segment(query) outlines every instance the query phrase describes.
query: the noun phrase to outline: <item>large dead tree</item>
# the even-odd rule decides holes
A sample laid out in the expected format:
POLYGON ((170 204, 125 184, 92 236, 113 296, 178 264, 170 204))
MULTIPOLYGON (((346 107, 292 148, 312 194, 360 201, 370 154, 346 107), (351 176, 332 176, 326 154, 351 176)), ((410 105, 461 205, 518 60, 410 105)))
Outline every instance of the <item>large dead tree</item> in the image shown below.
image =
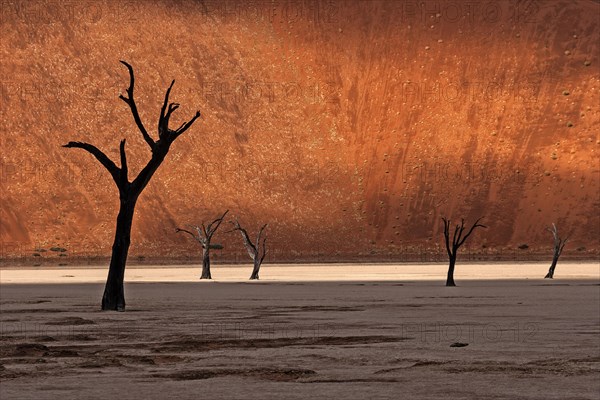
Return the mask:
POLYGON ((564 239, 560 238, 556 225, 553 223, 551 228, 545 228, 550 232, 551 232, 554 238, 554 248, 553 259, 550 267, 548 272, 544 278, 547 279, 553 279, 554 272, 559 258, 568 239, 568 237, 564 239))
POLYGON ((217 244, 211 244, 212 237, 218 229, 229 210, 226 210, 224 214, 213 221, 207 226, 203 223, 199 226, 190 226, 191 230, 176 228, 176 232, 183 232, 188 234, 194 238, 201 246, 202 250, 202 270, 200 279, 212 279, 210 268, 210 249, 222 249, 224 246, 217 244))
POLYGON ((181 135, 188 130, 200 115, 199 111, 188 121, 183 123, 176 129, 169 128, 169 121, 172 114, 180 105, 176 103, 169 103, 169 96, 175 81, 173 80, 166 92, 158 123, 158 140, 154 140, 148 133, 139 115, 134 96, 134 72, 132 66, 125 61, 121 61, 129 71, 130 81, 126 96, 122 95, 118 97, 129 106, 135 122, 144 139, 150 148, 152 154, 151 158, 146 165, 131 182, 128 177, 128 169, 124 138, 120 143, 120 168, 100 150, 92 144, 72 141, 63 146, 67 148, 80 148, 92 154, 108 171, 112 177, 119 191, 120 205, 116 223, 116 227, 108 276, 102 300, 102 310, 111 310, 124 311, 125 305, 123 283, 127 257, 130 244, 131 229, 135 205, 141 193, 165 158, 173 142, 181 135))
POLYGON ((442 218, 444 225, 444 231, 445 243, 449 259, 449 266, 447 275, 446 286, 456 286, 454 280, 454 272, 458 249, 460 248, 477 227, 487 228, 484 226, 478 222, 483 218, 479 218, 465 234, 464 232, 465 228, 464 223, 464 219, 461 219, 461 223, 455 226, 452 239, 452 243, 450 243, 450 229, 451 221, 445 218, 442 218))
POLYGON ((241 235, 248 253, 253 261, 253 270, 249 280, 259 280, 259 271, 267 252, 266 249, 266 235, 263 237, 263 231, 267 228, 267 224, 263 225, 259 230, 255 243, 252 242, 247 231, 240 226, 239 222, 236 220, 231 222, 233 226, 232 231, 239 231, 241 235))

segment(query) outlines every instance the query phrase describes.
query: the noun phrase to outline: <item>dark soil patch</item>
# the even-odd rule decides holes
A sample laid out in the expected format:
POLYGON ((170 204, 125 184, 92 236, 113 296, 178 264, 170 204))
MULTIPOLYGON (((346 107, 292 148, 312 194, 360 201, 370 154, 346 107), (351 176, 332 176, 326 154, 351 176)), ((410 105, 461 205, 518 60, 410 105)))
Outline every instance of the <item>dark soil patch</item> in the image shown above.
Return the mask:
POLYGON ((85 319, 80 317, 68 317, 64 318, 61 318, 61 319, 45 323, 48 325, 70 326, 75 325, 88 325, 95 324, 95 322, 90 320, 85 319))
POLYGON ((307 369, 266 368, 251 368, 247 369, 208 369, 183 371, 167 374, 155 374, 153 377, 183 381, 188 380, 199 380, 223 377, 229 377, 233 376, 255 378, 265 380, 281 382, 294 382, 300 379, 310 377, 316 375, 315 371, 307 369))
POLYGON ((325 336, 323 337, 284 338, 246 340, 225 339, 215 340, 210 340, 189 338, 170 341, 156 344, 154 351, 161 352, 171 352, 175 351, 184 352, 194 352, 216 350, 232 348, 276 348, 294 346, 325 346, 348 345, 358 345, 378 343, 388 343, 404 341, 409 339, 396 336, 325 336))

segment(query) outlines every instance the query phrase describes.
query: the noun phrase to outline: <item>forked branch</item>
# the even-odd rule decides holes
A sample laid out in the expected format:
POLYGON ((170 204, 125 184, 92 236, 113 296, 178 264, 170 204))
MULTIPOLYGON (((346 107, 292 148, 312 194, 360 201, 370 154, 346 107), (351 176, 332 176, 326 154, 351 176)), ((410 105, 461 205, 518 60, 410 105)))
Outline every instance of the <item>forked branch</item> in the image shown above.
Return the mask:
POLYGON ((558 230, 555 224, 556 223, 552 223, 552 228, 547 228, 545 229, 551 232, 554 238, 554 243, 555 251, 559 255, 561 254, 564 247, 569 238, 569 236, 565 237, 564 239, 560 238, 558 230))
POLYGON ((177 227, 175 230, 176 233, 183 232, 188 234, 193 237, 192 238, 201 243, 200 237, 195 234, 192 232, 188 230, 180 228, 177 227))
MULTIPOLYGON (((267 239, 266 236, 263 240, 262 245, 262 255, 260 259, 260 260, 261 265, 267 253, 266 247, 266 243, 267 239)), ((266 225, 265 226, 266 228, 266 225)))
POLYGON ((251 240, 247 231, 243 228, 242 228, 237 220, 229 222, 233 225, 233 229, 227 232, 240 231, 241 235, 244 242, 244 245, 250 257, 254 260, 256 256, 257 252, 257 248, 251 240))
POLYGON ((257 235, 256 243, 253 243, 247 231, 240 225, 238 220, 229 222, 233 225, 233 229, 227 232, 239 231, 241 235, 248 253, 253 260, 259 259, 261 263, 264 259, 266 254, 266 237, 262 237, 264 231, 269 224, 264 224, 260 229, 257 235), (262 252, 260 251, 262 246, 262 252), (261 241, 261 236, 262 238, 262 244, 261 241))
MULTIPOLYGON (((460 241, 460 234, 459 236, 459 240, 458 247, 462 246, 468 237, 471 235, 475 228, 479 227, 483 228, 487 228, 488 227, 484 225, 479 223, 479 221, 484 217, 480 217, 482 218, 477 219, 475 223, 472 226, 466 235, 460 241)), ((462 234, 464 227, 464 220, 462 220, 461 223, 461 228, 460 233, 462 236, 462 234)))
POLYGON ((219 227, 225 217, 229 211, 230 210, 226 210, 221 217, 218 218, 213 221, 205 228, 205 232, 206 236, 210 239, 219 227))
POLYGON ((169 99, 170 93, 176 80, 173 80, 166 92, 158 123, 158 132, 161 139, 165 138, 167 140, 172 141, 185 132, 195 121, 195 120, 201 116, 200 112, 198 110, 189 122, 184 122, 175 130, 171 130, 169 127, 170 116, 181 106, 177 103, 169 103, 169 99))
POLYGON ((122 60, 120 62, 125 65, 128 69, 130 77, 130 83, 127 92, 128 97, 126 97, 121 94, 119 98, 129 105, 135 122, 138 128, 142 134, 144 139, 148 144, 152 150, 154 150, 155 142, 149 135, 141 119, 135 102, 134 95, 134 85, 135 81, 134 72, 132 66, 128 63, 122 60))
POLYGON ((455 226, 452 238, 452 243, 450 243, 450 230, 451 220, 442 217, 444 228, 443 232, 444 236, 446 249, 449 257, 449 264, 446 282, 446 286, 455 286, 454 277, 454 271, 458 250, 470 236, 477 227, 487 228, 478 222, 483 218, 478 218, 465 235, 465 228, 464 219, 461 219, 461 222, 455 226))
POLYGON ((239 231, 244 241, 244 245, 250 257, 252 258, 254 265, 250 280, 258 280, 261 265, 267 253, 266 246, 267 237, 262 235, 268 224, 263 225, 259 230, 255 243, 252 242, 248 233, 240 224, 238 220, 229 222, 233 225, 233 229, 228 232, 239 231), (262 237, 262 243, 260 242, 262 237))
POLYGON ((182 125, 174 131, 173 138, 173 140, 177 138, 178 136, 182 134, 188 129, 189 129, 196 120, 196 119, 200 117, 201 115, 200 111, 197 111, 190 121, 182 123, 182 125))
POLYGON ((479 223, 483 217, 479 218, 475 222, 467 232, 465 235, 464 233, 465 230, 464 219, 461 219, 461 223, 456 225, 452 237, 452 243, 450 243, 450 229, 451 221, 443 217, 442 216, 442 220, 444 225, 444 231, 445 243, 447 251, 449 256, 454 256, 456 252, 465 242, 477 227, 486 228, 488 227, 479 223))
POLYGON ((189 228, 195 230, 195 233, 190 230, 177 227, 175 230, 176 233, 183 232, 189 235, 202 245, 203 248, 207 248, 211 247, 211 243, 212 237, 219 227, 229 210, 226 210, 222 216, 216 219, 208 225, 208 227, 201 223, 201 226, 188 225, 189 228))

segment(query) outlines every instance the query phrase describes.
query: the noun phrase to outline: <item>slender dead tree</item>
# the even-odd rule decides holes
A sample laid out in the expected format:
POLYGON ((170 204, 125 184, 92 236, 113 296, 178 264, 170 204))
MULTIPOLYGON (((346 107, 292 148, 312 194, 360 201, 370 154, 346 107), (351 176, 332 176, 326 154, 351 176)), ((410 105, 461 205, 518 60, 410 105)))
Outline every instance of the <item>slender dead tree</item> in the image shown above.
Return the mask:
POLYGON ((553 259, 550 267, 548 272, 544 278, 547 279, 553 279, 554 272, 559 258, 568 239, 568 237, 561 239, 556 226, 553 222, 552 228, 545 228, 553 234, 554 240, 554 250, 553 259))
POLYGON ((449 267, 447 275, 446 286, 456 286, 453 277, 458 250, 477 227, 487 228, 479 222, 483 217, 476 221, 464 236, 463 235, 465 227, 464 224, 464 219, 461 219, 461 223, 455 227, 452 240, 452 244, 450 244, 450 229, 451 221, 445 218, 442 218, 444 225, 444 231, 445 243, 449 259, 449 267))
POLYGON ((216 219, 207 226, 202 223, 201 226, 191 226, 189 227, 195 231, 195 233, 190 230, 176 228, 176 232, 183 232, 192 236, 202 247, 202 270, 200 279, 212 279, 210 268, 210 249, 222 249, 224 246, 217 244, 210 244, 213 236, 219 227, 229 210, 226 210, 224 214, 216 219))
POLYGON ((263 225, 260 229, 257 236, 256 242, 252 243, 248 233, 245 229, 240 226, 239 222, 236 220, 231 222, 234 227, 231 231, 239 231, 241 235, 248 253, 252 259, 254 264, 252 273, 249 280, 259 280, 259 271, 267 252, 266 249, 266 235, 262 236, 267 224, 263 225))
POLYGON ((119 191, 120 205, 116 223, 116 228, 107 280, 102 300, 102 310, 110 310, 125 311, 125 304, 123 284, 127 257, 130 244, 131 229, 135 205, 141 193, 165 158, 173 142, 181 135, 188 130, 200 115, 199 111, 188 121, 183 123, 176 129, 169 128, 169 121, 172 114, 180 105, 176 103, 169 103, 169 96, 175 81, 173 80, 166 92, 158 123, 158 140, 154 140, 148 133, 140 117, 134 98, 134 72, 132 66, 124 61, 120 61, 129 71, 130 81, 126 97, 122 94, 118 97, 129 106, 135 122, 152 153, 151 158, 146 165, 131 182, 128 177, 128 170, 124 138, 120 144, 120 168, 100 150, 92 144, 72 141, 62 146, 68 148, 80 148, 92 154, 110 173, 119 191))

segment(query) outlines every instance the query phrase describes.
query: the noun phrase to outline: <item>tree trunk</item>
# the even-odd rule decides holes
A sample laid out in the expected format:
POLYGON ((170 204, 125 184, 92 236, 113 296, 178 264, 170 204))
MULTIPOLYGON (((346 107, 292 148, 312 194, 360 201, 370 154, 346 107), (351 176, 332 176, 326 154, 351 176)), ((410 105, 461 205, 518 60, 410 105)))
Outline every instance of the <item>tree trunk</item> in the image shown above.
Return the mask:
POLYGON ((454 277, 453 277, 455 266, 456 256, 450 256, 449 261, 449 266, 447 275, 446 286, 456 286, 454 281, 454 277))
POLYGON ((250 280, 258 280, 259 278, 259 271, 261 264, 260 260, 259 260, 258 256, 256 256, 254 262, 254 266, 253 271, 251 275, 250 280))
POLYGON ((108 310, 125 311, 124 289, 123 285, 125 268, 130 244, 131 231, 132 223, 136 201, 131 199, 121 199, 119 212, 117 218, 115 236, 112 249, 112 253, 108 276, 102 300, 102 310, 108 310))
POLYGON ((548 272, 544 278, 547 279, 553 279, 554 272, 559 256, 558 252, 555 251, 551 265, 548 272))
POLYGON ((210 249, 208 248, 204 248, 203 246, 203 254, 202 269, 202 273, 200 279, 212 279, 210 269, 210 249))

